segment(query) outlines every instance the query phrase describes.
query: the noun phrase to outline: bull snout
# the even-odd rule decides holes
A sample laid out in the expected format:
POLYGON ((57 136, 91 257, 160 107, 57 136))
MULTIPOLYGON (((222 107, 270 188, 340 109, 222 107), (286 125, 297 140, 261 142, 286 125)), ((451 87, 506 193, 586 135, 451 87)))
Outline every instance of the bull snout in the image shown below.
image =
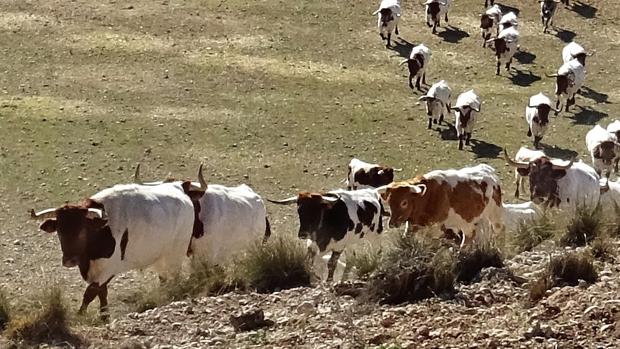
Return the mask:
POLYGON ((78 258, 76 257, 71 257, 63 256, 62 260, 62 264, 64 267, 71 268, 77 266, 78 262, 78 258))
POLYGON ((388 225, 391 228, 397 228, 401 226, 402 222, 401 222, 393 218, 389 220, 388 225))

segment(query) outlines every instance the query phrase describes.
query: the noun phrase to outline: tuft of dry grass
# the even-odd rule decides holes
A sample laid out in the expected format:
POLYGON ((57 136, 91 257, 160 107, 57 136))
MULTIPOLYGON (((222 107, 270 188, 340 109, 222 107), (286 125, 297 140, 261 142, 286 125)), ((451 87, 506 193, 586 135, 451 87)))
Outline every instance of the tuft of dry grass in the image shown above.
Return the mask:
POLYGON ((530 251, 541 243, 553 237, 555 233, 555 226, 547 214, 546 214, 535 220, 530 222, 523 222, 519 224, 517 231, 514 232, 511 238, 511 243, 513 251, 517 254, 526 251, 530 251))
POLYGON ((0 331, 4 330, 11 319, 11 308, 10 303, 6 294, 3 289, 0 289, 0 331))
POLYGON ((583 280, 588 283, 595 283, 598 279, 598 275, 591 256, 583 252, 572 252, 551 258, 542 276, 530 285, 529 294, 530 301, 536 302, 544 297, 548 289, 558 286, 575 286, 579 284, 579 280, 583 280))
POLYGON ((615 258, 616 252, 613 247, 612 242, 607 234, 603 234, 598 236, 591 242, 590 246, 590 250, 594 258, 600 260, 604 261, 613 262, 615 258))
POLYGON ((272 238, 264 244, 258 243, 250 247, 242 257, 237 261, 236 266, 237 277, 247 286, 259 292, 271 292, 291 288, 303 286, 310 286, 311 278, 311 268, 306 258, 307 252, 299 243, 299 242, 291 237, 285 236, 277 236, 272 238))
POLYGON ((66 305, 61 290, 57 285, 42 293, 40 300, 41 306, 40 311, 35 311, 29 314, 25 314, 12 319, 5 333, 8 338, 29 345, 67 343, 78 347, 84 343, 83 339, 71 331, 69 324, 66 305))
POLYGON ((374 272, 378 269, 383 255, 383 251, 382 249, 369 246, 365 246, 362 248, 358 248, 347 254, 347 269, 350 268, 355 270, 356 277, 363 280, 368 279, 371 275, 374 272))
POLYGON ((367 286, 365 297, 386 304, 397 304, 405 302, 413 302, 435 296, 451 297, 454 293, 455 271, 456 261, 451 251, 437 240, 408 236, 399 236, 395 242, 394 247, 388 251, 382 259, 377 272, 372 275, 367 286))
POLYGON ((559 239, 560 244, 564 246, 571 246, 573 247, 584 246, 593 240, 603 232, 605 227, 602 212, 600 207, 594 210, 583 207, 579 207, 571 218, 567 226, 564 234, 559 239))

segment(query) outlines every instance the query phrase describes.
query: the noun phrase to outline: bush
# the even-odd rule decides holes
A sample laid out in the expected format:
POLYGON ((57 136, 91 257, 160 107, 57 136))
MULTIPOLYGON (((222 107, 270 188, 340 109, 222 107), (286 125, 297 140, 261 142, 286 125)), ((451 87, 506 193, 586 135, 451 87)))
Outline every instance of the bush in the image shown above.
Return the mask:
POLYGON ((60 288, 56 286, 43 293, 41 297, 41 311, 19 317, 14 319, 10 322, 6 332, 8 338, 26 343, 32 345, 45 343, 50 344, 65 342, 78 347, 83 343, 83 339, 72 333, 69 327, 67 311, 60 288))
POLYGON ((561 245, 575 247, 584 246, 593 240, 604 231, 604 223, 600 207, 594 210, 588 209, 584 207, 580 207, 576 211, 574 216, 570 220, 566 228, 566 231, 559 241, 561 245))
POLYGON ((553 237, 555 228, 553 223, 546 214, 536 220, 529 222, 523 222, 519 224, 517 231, 513 232, 511 244, 513 245, 514 252, 519 253, 526 251, 530 251, 544 241, 553 237))
POLYGON ((590 246, 592 255, 594 258, 599 260, 613 262, 615 255, 615 251, 611 242, 606 234, 598 236, 591 242, 590 246))
POLYGON ((245 254, 239 260, 236 264, 237 266, 238 277, 249 287, 255 289, 259 292, 271 292, 291 288, 310 285, 311 277, 311 273, 310 266, 306 258, 307 253, 306 249, 301 246, 298 241, 290 237, 273 237, 264 244, 258 243, 250 247, 245 254))
POLYGON ((400 236, 396 241, 394 247, 387 252, 382 260, 376 273, 372 275, 367 286, 367 295, 371 300, 375 300, 385 304, 396 304, 417 301, 437 295, 451 297, 454 293, 455 276, 454 272, 456 262, 451 251, 437 240, 421 239, 409 235, 404 237, 400 236))
POLYGON ((380 264, 382 256, 382 250, 380 249, 369 246, 365 246, 362 248, 358 248, 347 254, 347 269, 351 268, 355 268, 356 274, 359 279, 367 279, 371 274, 377 270, 380 264))
POLYGON ((492 267, 502 268, 504 265, 502 255, 498 248, 495 247, 490 244, 484 244, 480 245, 473 245, 467 248, 460 250, 458 256, 455 271, 457 281, 467 283, 472 282, 479 274, 482 269, 492 267))
POLYGON ((545 271, 541 277, 530 285, 529 296, 531 301, 535 302, 543 298, 547 290, 553 287, 560 286, 574 286, 578 285, 580 279, 592 284, 597 281, 598 275, 593 263, 592 257, 585 253, 581 252, 574 252, 551 258, 551 259, 545 271))
POLYGON ((10 320, 10 310, 11 310, 9 302, 7 297, 5 293, 1 288, 0 291, 0 331, 4 330, 9 322, 10 320))

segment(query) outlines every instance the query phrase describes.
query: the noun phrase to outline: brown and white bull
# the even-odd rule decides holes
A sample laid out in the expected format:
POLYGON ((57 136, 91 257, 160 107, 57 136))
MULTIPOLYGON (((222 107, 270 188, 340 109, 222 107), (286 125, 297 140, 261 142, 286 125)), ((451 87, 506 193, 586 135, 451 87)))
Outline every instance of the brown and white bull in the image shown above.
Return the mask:
POLYGON ((348 165, 348 173, 346 181, 348 191, 349 190, 353 190, 371 188, 376 188, 393 182, 394 177, 394 173, 403 170, 377 164, 371 164, 360 160, 356 158, 353 158, 348 165))
POLYGON ((376 189, 363 189, 354 191, 337 190, 324 193, 301 192, 297 195, 283 200, 267 200, 273 203, 285 205, 290 204, 296 204, 299 218, 299 227, 298 238, 306 240, 308 249, 308 259, 314 262, 313 265, 317 265, 325 255, 331 252, 331 256, 327 264, 328 270, 327 280, 331 282, 341 253, 348 247, 359 242, 376 240, 383 231, 382 216, 384 212, 381 201, 376 189))
POLYGON ((194 208, 190 199, 185 194, 180 182, 174 182, 148 186, 132 184, 128 185, 117 185, 101 191, 77 205, 67 205, 38 212, 31 211, 32 218, 47 219, 40 225, 40 229, 48 233, 57 232, 62 252, 62 265, 69 268, 77 266, 83 279, 88 283, 79 312, 83 313, 94 298, 99 297, 101 317, 107 318, 107 304, 108 284, 114 276, 130 270, 140 269, 153 266, 163 278, 179 270, 189 246, 194 218, 194 208))
POLYGON ((445 231, 463 232, 461 246, 470 242, 475 236, 476 229, 481 222, 486 221, 496 233, 504 230, 501 186, 493 168, 485 164, 456 170, 439 170, 430 172, 407 181, 395 182, 378 189, 383 199, 388 205, 390 209, 390 227, 398 227, 407 222, 411 231, 415 232, 421 228, 437 225, 445 231))
POLYGON ((581 161, 576 162, 553 159, 546 156, 527 162, 515 162, 505 153, 508 164, 520 169, 529 176, 531 201, 549 208, 555 207, 573 212, 579 208, 593 210, 597 207, 600 196, 600 178, 593 168, 581 161))

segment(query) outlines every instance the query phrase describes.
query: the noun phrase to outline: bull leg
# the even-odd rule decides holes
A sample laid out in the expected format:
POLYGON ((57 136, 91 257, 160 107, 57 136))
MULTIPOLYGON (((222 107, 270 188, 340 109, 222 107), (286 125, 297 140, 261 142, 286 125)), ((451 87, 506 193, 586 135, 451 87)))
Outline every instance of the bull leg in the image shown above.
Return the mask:
POLYGON ((470 141, 471 139, 472 133, 466 133, 466 140, 465 144, 468 145, 470 145, 470 141))
POLYGON ((516 189, 514 194, 515 198, 519 199, 520 193, 519 191, 520 181, 518 177, 515 184, 516 184, 516 189))
POLYGON ((343 251, 332 251, 331 257, 330 258, 328 262, 328 272, 327 281, 329 282, 333 280, 333 276, 338 262, 338 260, 342 252, 343 251))
POLYGON ((448 17, 448 13, 446 11, 445 15, 445 19, 444 17, 446 23, 450 22, 449 21, 448 17))
POLYGON ((397 24, 395 27, 395 34, 398 35, 399 35, 399 32, 397 24))
POLYGON ((459 150, 463 150, 463 142, 465 135, 466 134, 462 134, 458 136, 459 140, 459 144, 458 148, 459 150))
POLYGON ((436 20, 433 25, 433 28, 432 33, 435 34, 437 33, 437 30, 436 29, 438 24, 436 20))
POLYGON ((85 291, 83 295, 83 300, 80 309, 78 310, 78 314, 81 315, 86 311, 89 304, 98 296, 100 291, 98 283, 93 283, 89 284, 85 291))
POLYGON ((530 127, 528 127, 527 137, 531 137, 532 136, 532 132, 530 127))
POLYGON ((428 122, 428 129, 431 129, 432 127, 432 118, 429 117, 428 122))
POLYGON ((426 78, 426 73, 424 72, 422 76, 422 84, 427 85, 426 78))
POLYGON ((420 84, 421 80, 421 76, 417 76, 416 78, 416 82, 415 86, 417 90, 421 91, 421 86, 420 84))
POLYGON ((383 42, 384 39, 385 41, 386 39, 385 35, 381 32, 380 31, 380 36, 383 42))
POLYGON ((508 62, 507 62, 505 66, 507 71, 511 70, 510 69, 511 64, 512 60, 512 57, 511 57, 508 62))
POLYGON ((99 296, 100 308, 100 318, 104 321, 108 321, 109 319, 108 303, 107 299, 108 293, 107 283, 104 283, 99 289, 98 298, 99 296))
POLYGON ((497 59, 497 62, 496 75, 500 75, 500 69, 501 63, 499 59, 497 59))
POLYGON ((444 116, 443 111, 440 115, 438 123, 440 124, 442 123, 444 119, 444 116))
POLYGON ((614 160, 615 165, 614 163, 614 170, 617 174, 618 172, 619 165, 620 159, 620 157, 619 157, 614 160))
POLYGON ((410 72, 408 80, 409 82, 409 86, 412 90, 414 89, 413 80, 413 76, 410 72))
POLYGON ((386 48, 390 48, 391 46, 391 33, 388 33, 387 36, 387 41, 386 48))
POLYGON ((556 116, 558 115, 560 110, 561 110, 560 107, 560 96, 557 96, 556 104, 555 107, 556 111, 554 113, 555 117, 556 116))
POLYGON ((543 138, 539 136, 535 136, 534 139, 534 145, 535 149, 540 149, 540 142, 542 139, 543 138))

